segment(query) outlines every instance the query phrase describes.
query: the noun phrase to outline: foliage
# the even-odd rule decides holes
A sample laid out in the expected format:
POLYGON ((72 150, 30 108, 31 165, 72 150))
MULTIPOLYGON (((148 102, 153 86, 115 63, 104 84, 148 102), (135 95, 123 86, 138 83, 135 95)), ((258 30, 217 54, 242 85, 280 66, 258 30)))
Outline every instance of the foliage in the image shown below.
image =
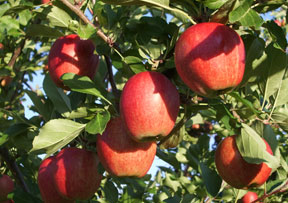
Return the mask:
POLYGON ((266 202, 287 202, 287 166, 288 98, 287 56, 286 24, 287 20, 286 12, 288 4, 285 0, 256 1, 248 0, 193 0, 98 0, 76 1, 57 0, 47 4, 41 4, 40 0, 0 0, 0 61, 0 75, 2 82, 5 75, 13 78, 9 85, 2 85, 0 91, 0 172, 10 174, 16 182, 16 190, 9 195, 17 202, 42 202, 37 182, 37 172, 41 161, 40 154, 51 155, 67 145, 88 148, 94 151, 97 134, 103 132, 109 119, 118 115, 119 96, 126 81, 134 74, 147 70, 155 70, 164 74, 176 85, 181 97, 181 106, 177 123, 169 138, 158 142, 157 156, 168 164, 159 167, 156 176, 147 175, 140 179, 112 177, 105 173, 100 188, 90 202, 232 202, 244 195, 246 191, 232 188, 223 182, 217 173, 214 161, 215 150, 220 140, 229 135, 240 134, 240 139, 236 141, 241 153, 249 163, 267 162, 273 168, 273 172, 265 185, 254 190, 266 202), (174 66, 174 49, 176 41, 181 33, 192 24, 210 21, 225 23, 240 34, 245 44, 246 54, 246 68, 244 78, 240 86, 231 92, 211 99, 201 97, 192 92, 180 79, 174 66), (101 57, 100 67, 94 80, 66 73, 62 78, 71 91, 64 91, 55 86, 45 68, 50 47, 57 37, 75 33, 84 38, 90 38, 96 45, 97 52, 101 57), (38 114, 29 119, 25 117, 23 103, 25 94, 34 102, 29 108, 38 114), (35 81, 36 72, 40 72, 45 78, 43 86, 36 89, 31 88, 28 82, 35 81), (261 137, 264 137, 271 146, 274 156, 266 155, 261 137), (282 22, 281 27, 273 20, 277 20, 282 22), (114 76, 110 73, 113 64, 114 76), (91 19, 89 24, 87 18, 84 13, 91 19))

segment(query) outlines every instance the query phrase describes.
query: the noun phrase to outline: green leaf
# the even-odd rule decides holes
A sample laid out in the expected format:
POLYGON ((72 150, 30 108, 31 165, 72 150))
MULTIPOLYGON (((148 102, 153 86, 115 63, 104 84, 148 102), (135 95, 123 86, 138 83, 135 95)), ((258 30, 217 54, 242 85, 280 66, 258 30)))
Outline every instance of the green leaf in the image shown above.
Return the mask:
POLYGON ((221 7, 224 3, 228 2, 228 0, 205 0, 204 3, 204 5, 210 9, 217 9, 221 7))
POLYGON ((3 16, 6 11, 9 10, 10 6, 9 4, 2 4, 0 7, 0 17, 3 16))
POLYGON ((32 37, 42 37, 57 38, 63 36, 64 34, 57 29, 47 26, 40 24, 31 24, 31 25, 27 27, 27 30, 26 35, 32 37))
POLYGON ((263 39, 259 38, 255 38, 251 44, 247 52, 246 57, 245 71, 243 79, 241 83, 244 84, 247 82, 253 82, 258 79, 261 71, 261 65, 266 58, 267 57, 264 51, 265 51, 265 42, 263 39))
POLYGON ((263 26, 267 28, 268 31, 274 42, 276 42, 279 46, 285 52, 287 46, 287 42, 285 34, 282 28, 277 25, 273 20, 266 22, 263 26))
POLYGON ((0 132, 0 146, 7 142, 9 139, 9 135, 5 133, 0 132))
POLYGON ((169 4, 169 0, 101 0, 104 2, 109 4, 126 5, 147 5, 152 6, 150 5, 157 6, 167 6, 168 8, 169 4))
POLYGON ((221 178, 215 170, 213 170, 206 166, 206 164, 202 162, 200 162, 200 166, 202 178, 203 178, 204 184, 208 193, 212 196, 214 197, 217 195, 221 188, 222 180, 221 178))
POLYGON ((88 133, 93 134, 102 134, 104 131, 108 122, 110 119, 110 113, 107 111, 102 111, 104 112, 97 113, 95 117, 87 124, 85 129, 88 133))
POLYGON ((219 23, 226 24, 228 22, 228 18, 229 14, 233 9, 237 1, 238 0, 230 0, 232 1, 228 1, 220 7, 216 13, 211 16, 211 20, 209 21, 213 22, 217 22, 219 23))
MULTIPOLYGON (((263 71, 265 75, 264 74, 264 79, 266 79, 265 89, 264 96, 264 101, 266 100, 275 93, 278 92, 281 87, 287 64, 286 63, 286 54, 282 50, 277 48, 271 44, 267 47, 267 48, 266 52, 268 57, 266 65, 266 71, 263 71)), ((274 102, 277 103, 277 102, 278 101, 274 102)))
POLYGON ((124 5, 140 5, 153 6, 157 8, 160 8, 165 9, 174 16, 184 22, 186 22, 188 18, 192 23, 193 21, 188 14, 179 9, 170 7, 169 8, 170 0, 101 0, 104 2, 109 4, 124 5))
POLYGON ((273 112, 272 117, 274 121, 278 123, 278 124, 283 130, 287 132, 288 130, 288 109, 286 108, 280 108, 282 109, 277 110, 279 111, 273 112))
POLYGON ((239 22, 244 26, 252 26, 256 28, 257 29, 262 25, 264 21, 263 20, 256 11, 254 11, 251 7, 253 0, 242 0, 244 1, 240 1, 240 3, 236 9, 229 13, 229 21, 232 23, 239 22))
POLYGON ((138 73, 146 71, 145 67, 141 59, 137 57, 133 56, 128 56, 123 59, 125 64, 129 66, 133 72, 137 74, 138 73))
POLYGON ((237 147, 243 159, 249 163, 258 164, 265 162, 268 165, 274 170, 279 166, 280 162, 280 160, 266 151, 266 146, 262 138, 250 127, 246 124, 242 124, 241 135, 236 136, 236 141, 237 147))
POLYGON ((73 73, 66 73, 62 75, 61 79, 62 79, 64 84, 74 91, 91 95, 93 95, 102 99, 108 103, 108 104, 112 104, 111 103, 107 98, 103 96, 99 90, 94 86, 96 86, 90 78, 86 76, 80 76, 73 73))
POLYGON ((12 7, 7 10, 4 15, 11 15, 15 13, 19 13, 27 9, 31 9, 34 7, 27 5, 18 5, 13 7, 12 7))
POLYGON ((276 98, 275 104, 275 107, 279 106, 283 106, 282 105, 287 103, 288 101, 288 78, 284 78, 286 79, 283 79, 278 93, 276 94, 280 95, 276 98))
POLYGON ((68 28, 69 24, 69 23, 72 19, 68 13, 67 13, 63 10, 58 7, 54 6, 47 6, 49 7, 40 8, 35 10, 35 12, 37 12, 41 14, 42 15, 46 15, 46 16, 49 21, 51 26, 55 26, 68 28))
POLYGON ((63 117, 71 119, 82 118, 87 116, 88 115, 87 108, 85 107, 80 107, 76 109, 71 111, 72 112, 66 112, 62 114, 63 117))
POLYGON ((46 105, 41 101, 36 93, 28 90, 26 90, 25 93, 29 96, 33 103, 40 115, 42 115, 45 121, 48 121, 50 119, 51 115, 51 109, 50 111, 49 106, 47 109, 47 105, 46 105))
POLYGON ((114 184, 111 180, 107 180, 104 186, 104 191, 106 199, 107 201, 112 203, 113 202, 117 202, 118 200, 118 190, 114 184))
POLYGON ((51 79, 49 75, 46 75, 45 79, 44 77, 43 86, 44 90, 49 99, 51 100, 54 105, 54 107, 60 114, 71 111, 71 106, 70 101, 68 97, 63 91, 61 88, 57 88, 53 81, 51 79))
POLYGON ((70 120, 64 119, 53 119, 46 123, 40 130, 40 131, 39 135, 34 138, 33 143, 33 147, 31 151, 32 152, 36 151, 40 151, 43 152, 43 149, 47 154, 47 156, 54 153, 62 147, 66 145, 78 136, 83 129, 85 128, 85 124, 81 124, 70 120))

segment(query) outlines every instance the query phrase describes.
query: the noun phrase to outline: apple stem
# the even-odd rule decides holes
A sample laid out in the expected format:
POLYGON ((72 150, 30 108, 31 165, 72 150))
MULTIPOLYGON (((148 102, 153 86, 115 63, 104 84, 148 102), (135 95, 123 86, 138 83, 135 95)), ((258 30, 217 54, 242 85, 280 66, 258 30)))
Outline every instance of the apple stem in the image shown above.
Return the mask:
POLYGON ((26 193, 30 193, 30 191, 25 181, 24 182, 24 177, 19 168, 16 162, 15 163, 15 159, 11 157, 7 148, 1 147, 0 150, 0 155, 3 159, 6 162, 7 166, 12 173, 16 181, 23 189, 26 193))

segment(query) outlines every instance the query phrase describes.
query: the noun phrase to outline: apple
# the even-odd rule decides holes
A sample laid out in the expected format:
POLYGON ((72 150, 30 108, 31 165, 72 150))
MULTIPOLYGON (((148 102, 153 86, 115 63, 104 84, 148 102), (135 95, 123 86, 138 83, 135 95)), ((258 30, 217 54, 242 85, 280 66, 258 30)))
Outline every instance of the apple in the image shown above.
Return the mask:
POLYGON ((12 192, 13 192, 14 188, 14 183, 10 176, 9 176, 5 174, 1 176, 0 177, 0 200, 5 200, 7 199, 7 195, 12 192))
POLYGON ((96 154, 90 151, 73 147, 63 149, 57 154, 53 163, 53 179, 55 187, 58 193, 63 197, 68 199, 77 200, 87 200, 91 198, 98 189, 100 185, 102 179, 102 175, 98 173, 99 160, 96 154))
POLYGON ((242 80, 244 74, 245 64, 245 50, 243 42, 240 36, 232 29, 222 24, 211 22, 207 22, 194 25, 190 27, 185 31, 183 33, 177 41, 175 48, 175 63, 177 71, 180 77, 187 86, 196 93, 208 97, 213 97, 226 92, 238 86, 242 80))
POLYGON ((0 85, 3 87, 7 86, 12 82, 13 78, 9 76, 4 76, 1 78, 1 82, 0 85))
POLYGON ((48 60, 48 67, 50 75, 53 80, 57 86, 68 90, 68 88, 64 86, 63 82, 61 80, 61 76, 65 73, 73 73, 82 76, 87 76, 91 79, 93 79, 99 64, 99 56, 94 54, 95 46, 91 40, 82 40, 79 36, 75 34, 71 34, 57 39, 52 46, 49 53, 48 60))
POLYGON ((48 158, 44 159, 40 165, 38 172, 38 184, 42 198, 45 203, 73 203, 76 201, 72 200, 69 200, 64 198, 56 191, 55 186, 53 180, 53 175, 54 171, 52 162, 55 162, 55 156, 52 156, 48 158))
POLYGON ((142 177, 146 175, 152 164, 155 157, 157 145, 156 142, 145 142, 141 143, 137 142, 130 137, 126 132, 120 117, 118 117, 110 120, 107 125, 105 130, 102 135, 98 135, 97 142, 97 151, 100 161, 107 172, 108 172, 112 175, 120 177, 142 177))
POLYGON ((45 4, 50 2, 52 0, 41 0, 42 4, 45 4))
MULTIPOLYGON (((233 187, 239 189, 247 189, 252 187, 256 187, 260 186, 266 182, 270 175, 272 169, 265 163, 257 164, 252 164, 245 161, 241 155, 237 147, 236 142, 236 134, 225 138, 221 141, 216 150, 215 155, 215 159, 216 167, 220 176, 221 176, 223 180, 233 187)), ((266 145, 266 151, 273 155, 271 148, 267 142, 263 139, 266 145)))
POLYGON ((142 72, 135 75, 130 78, 125 85, 120 100, 120 114, 126 129, 133 138, 137 141, 147 141, 156 140, 157 137, 163 137, 168 135, 173 128, 178 114, 180 103, 179 94, 174 84, 162 74, 157 72, 148 72, 142 72))
POLYGON ((1 42, 0 44, 0 50, 3 50, 4 48, 4 46, 1 42))
POLYGON ((258 199, 258 197, 257 193, 249 191, 241 198, 242 199, 238 202, 241 203, 250 203, 258 199))

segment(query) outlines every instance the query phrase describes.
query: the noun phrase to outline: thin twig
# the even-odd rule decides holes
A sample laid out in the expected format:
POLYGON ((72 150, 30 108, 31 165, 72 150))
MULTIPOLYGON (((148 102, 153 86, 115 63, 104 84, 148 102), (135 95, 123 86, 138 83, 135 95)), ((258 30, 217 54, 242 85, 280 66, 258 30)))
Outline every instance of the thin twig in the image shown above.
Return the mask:
POLYGON ((116 84, 114 78, 112 69, 112 65, 110 57, 109 57, 106 55, 104 55, 105 60, 107 67, 109 79, 111 85, 112 91, 112 92, 117 99, 119 96, 119 92, 116 86, 116 84))
POLYGON ((269 197, 275 194, 287 192, 288 190, 287 185, 288 187, 288 180, 282 187, 275 191, 268 194, 265 194, 259 198, 252 202, 253 203, 259 202, 262 201, 268 197, 269 197))
POLYGON ((6 162, 7 166, 12 173, 16 181, 23 189, 26 193, 30 193, 30 191, 27 185, 24 180, 24 177, 19 168, 17 164, 13 158, 11 157, 7 148, 1 147, 0 150, 0 155, 3 159, 6 162))
POLYGON ((114 42, 113 41, 110 37, 106 36, 104 32, 101 30, 100 26, 97 26, 92 23, 78 7, 72 4, 67 0, 61 0, 63 4, 64 4, 74 12, 84 23, 89 24, 97 30, 96 32, 98 36, 102 39, 107 43, 109 44, 109 46, 114 48, 119 51, 120 51, 120 49, 118 45, 114 42))

